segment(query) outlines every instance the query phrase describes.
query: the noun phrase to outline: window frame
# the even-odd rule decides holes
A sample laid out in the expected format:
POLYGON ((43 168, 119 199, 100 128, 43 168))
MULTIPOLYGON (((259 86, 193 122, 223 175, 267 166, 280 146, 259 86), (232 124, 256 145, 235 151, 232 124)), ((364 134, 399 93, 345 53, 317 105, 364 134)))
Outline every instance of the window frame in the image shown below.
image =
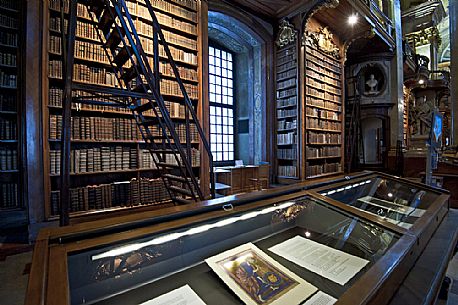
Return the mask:
MULTIPOLYGON (((233 141, 232 145, 233 153, 233 160, 225 160, 217 161, 216 158, 213 162, 215 166, 233 166, 237 157, 236 153, 237 143, 237 137, 236 139, 237 131, 236 119, 237 113, 236 86, 236 77, 235 73, 236 67, 236 53, 223 46, 217 42, 209 39, 208 47, 210 50, 210 47, 232 54, 232 105, 225 104, 222 102, 220 103, 211 101, 210 96, 211 92, 210 88, 211 84, 210 81, 211 75, 218 75, 214 73, 210 74, 210 51, 208 57, 208 77, 209 77, 208 81, 209 117, 209 134, 210 136, 209 141, 210 147, 212 154, 215 158, 215 153, 223 153, 224 157, 224 150, 218 150, 214 151, 211 149, 212 143, 211 139, 212 135, 212 127, 210 110, 211 106, 216 107, 231 109, 233 113, 232 121, 226 126, 231 126, 230 123, 232 124, 233 132, 233 141)), ((220 73, 219 77, 225 78, 220 73)), ((223 115, 218 116, 222 120, 223 115)), ((222 121, 220 126, 223 126, 222 121)), ((223 95, 221 92, 221 96, 223 95)))

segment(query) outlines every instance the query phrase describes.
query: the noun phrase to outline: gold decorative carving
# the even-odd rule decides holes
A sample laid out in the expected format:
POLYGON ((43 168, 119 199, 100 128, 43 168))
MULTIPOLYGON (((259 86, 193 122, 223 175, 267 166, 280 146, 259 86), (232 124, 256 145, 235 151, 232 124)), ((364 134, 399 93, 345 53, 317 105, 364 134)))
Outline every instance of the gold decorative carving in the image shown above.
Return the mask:
POLYGON ((407 34, 406 36, 407 42, 408 40, 409 45, 417 47, 435 42, 437 43, 437 46, 440 46, 442 42, 440 32, 436 26, 434 26, 429 28, 419 31, 407 34))
POLYGON ((333 41, 333 34, 329 30, 327 26, 319 29, 315 32, 311 32, 307 31, 304 34, 305 43, 316 47, 323 52, 332 56, 337 59, 341 58, 340 54, 340 50, 337 45, 333 41))
POLYGON ((279 33, 276 42, 277 46, 282 47, 283 47, 294 42, 295 41, 297 36, 297 32, 294 28, 294 27, 287 19, 283 19, 280 23, 279 28, 279 33))

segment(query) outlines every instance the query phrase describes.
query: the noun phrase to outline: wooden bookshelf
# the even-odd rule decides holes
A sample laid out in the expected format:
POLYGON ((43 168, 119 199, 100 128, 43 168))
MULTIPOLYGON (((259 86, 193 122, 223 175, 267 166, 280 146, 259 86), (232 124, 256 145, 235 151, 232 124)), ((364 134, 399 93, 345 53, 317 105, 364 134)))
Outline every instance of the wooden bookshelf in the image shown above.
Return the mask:
POLYGON ((276 170, 277 180, 294 179, 299 179, 299 164, 298 160, 299 152, 299 125, 298 82, 298 48, 297 33, 288 21, 283 20, 280 26, 279 34, 276 43, 276 121, 275 129, 276 139, 276 170))
POLYGON ((21 169, 22 151, 21 142, 22 134, 21 121, 22 95, 22 85, 23 81, 22 74, 23 69, 22 65, 23 35, 23 23, 24 19, 23 15, 24 5, 23 1, 11 0, 0 0, 0 212, 23 211, 24 207, 22 195, 22 173, 21 169))
MULTIPOLYGON (((72 107, 71 188, 71 196, 70 209, 73 216, 96 211, 131 207, 139 205, 155 205, 170 199, 161 179, 130 110, 116 107, 74 103, 72 107)), ((46 215, 49 220, 59 214, 59 197, 60 145, 63 87, 62 72, 61 27, 60 0, 46 0, 48 10, 45 10, 44 27, 49 30, 44 32, 45 90, 43 99, 44 149, 46 175, 45 179, 46 191, 46 215)), ((199 100, 201 89, 199 78, 201 73, 198 58, 201 48, 198 36, 200 29, 200 0, 151 0, 152 4, 188 94, 195 108, 199 107, 199 100)), ((102 47, 97 31, 92 25, 93 21, 83 5, 78 4, 74 70, 73 79, 75 83, 98 85, 108 89, 120 87, 102 47)), ((160 87, 176 129, 182 143, 186 142, 185 121, 185 109, 181 92, 165 53, 163 46, 159 44, 160 87)), ((153 64, 153 24, 145 3, 141 0, 128 0, 126 3, 151 65, 153 64)), ((201 161, 199 140, 195 124, 191 126, 191 142, 192 166, 198 176, 201 161)), ((143 113, 145 117, 154 115, 151 111, 143 113)), ((68 19, 68 0, 64 10, 68 19)), ((85 92, 76 92, 76 96, 83 97, 85 92)), ((104 101, 102 89, 102 96, 97 100, 104 101)))
POLYGON ((316 178, 341 173, 343 169, 343 115, 343 80, 343 64, 340 56, 341 52, 339 47, 333 40, 333 35, 325 28, 314 25, 316 29, 307 31, 305 35, 305 59, 304 74, 305 90, 304 95, 305 105, 305 150, 304 154, 305 162, 305 179, 316 178))

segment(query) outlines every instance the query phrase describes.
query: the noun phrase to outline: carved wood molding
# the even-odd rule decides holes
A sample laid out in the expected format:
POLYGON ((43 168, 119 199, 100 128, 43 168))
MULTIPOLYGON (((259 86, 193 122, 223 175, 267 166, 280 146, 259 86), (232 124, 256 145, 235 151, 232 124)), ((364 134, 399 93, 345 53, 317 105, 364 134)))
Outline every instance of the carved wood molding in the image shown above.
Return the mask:
POLYGON ((292 43, 296 40, 297 36, 297 30, 295 30, 293 25, 285 18, 280 22, 279 29, 278 38, 277 36, 276 42, 277 46, 282 47, 286 46, 292 43))
POLYGON ((331 8, 335 8, 340 4, 339 0, 321 0, 317 2, 317 4, 306 14, 305 18, 304 27, 304 33, 307 31, 308 25, 309 20, 313 17, 313 15, 322 9, 331 8))
POLYGON ((332 56, 337 59, 341 58, 340 54, 340 50, 338 46, 333 42, 333 34, 329 30, 327 26, 323 27, 324 28, 320 28, 315 32, 304 31, 303 42, 304 44, 313 46, 317 48, 321 51, 332 56))
POLYGON ((352 43, 360 39, 373 39, 371 38, 375 37, 375 28, 371 27, 370 29, 361 33, 354 35, 352 38, 345 41, 343 48, 343 53, 344 61, 346 61, 347 57, 347 52, 352 43))

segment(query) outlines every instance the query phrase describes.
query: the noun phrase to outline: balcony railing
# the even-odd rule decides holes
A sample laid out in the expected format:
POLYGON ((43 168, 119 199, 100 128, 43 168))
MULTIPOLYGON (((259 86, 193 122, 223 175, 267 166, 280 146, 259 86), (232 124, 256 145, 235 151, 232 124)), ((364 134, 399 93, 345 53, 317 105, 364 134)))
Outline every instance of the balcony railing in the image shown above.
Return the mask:
POLYGON ((371 13, 376 17, 377 22, 381 27, 385 29, 389 36, 392 36, 393 24, 389 17, 387 17, 376 1, 370 0, 363 0, 369 8, 371 13))
POLYGON ((392 47, 395 47, 395 43, 393 27, 393 23, 391 19, 384 13, 383 9, 379 7, 379 2, 383 1, 367 0, 349 0, 360 13, 367 18, 367 20, 371 25, 380 38, 392 47))

